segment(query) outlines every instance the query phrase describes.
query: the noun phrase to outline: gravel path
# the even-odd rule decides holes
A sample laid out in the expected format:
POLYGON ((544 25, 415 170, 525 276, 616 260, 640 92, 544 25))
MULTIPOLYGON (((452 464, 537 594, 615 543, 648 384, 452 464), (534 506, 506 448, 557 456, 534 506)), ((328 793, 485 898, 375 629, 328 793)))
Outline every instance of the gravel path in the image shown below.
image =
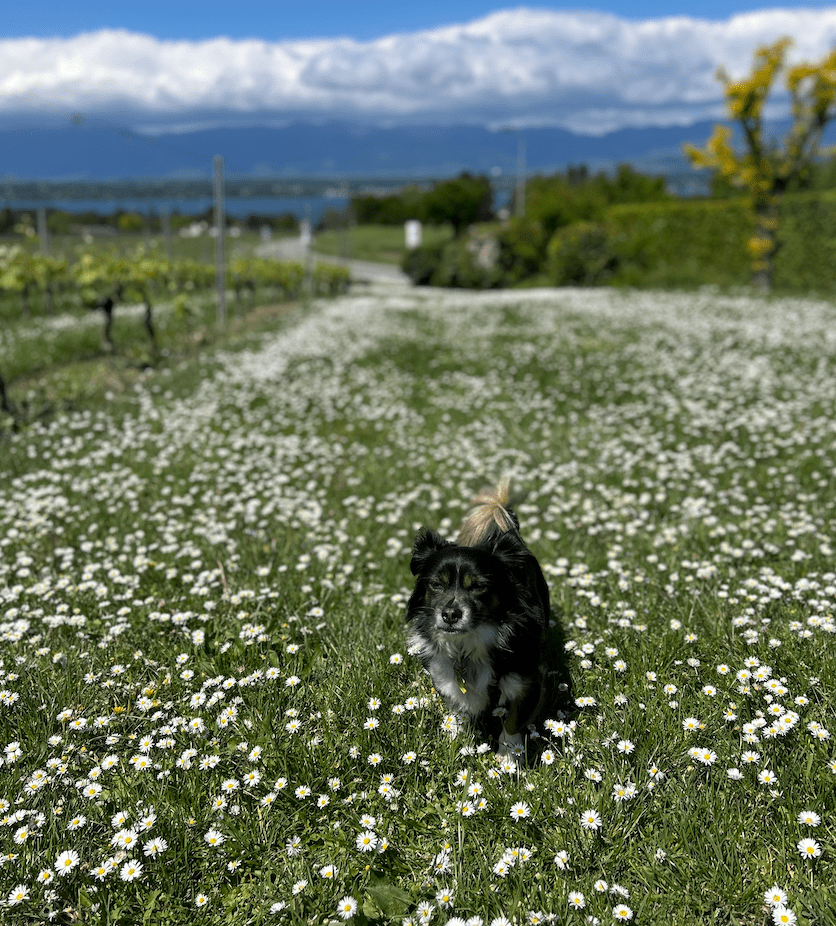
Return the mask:
MULTIPOLYGON (((313 261, 333 264, 346 267, 350 270, 353 281, 359 283, 382 283, 402 285, 410 285, 410 280, 396 265, 358 260, 349 260, 329 255, 321 255, 313 251, 312 256, 313 261)), ((257 247, 256 252, 259 257, 299 261, 304 261, 306 257, 304 245, 299 238, 287 238, 263 243, 257 247)))

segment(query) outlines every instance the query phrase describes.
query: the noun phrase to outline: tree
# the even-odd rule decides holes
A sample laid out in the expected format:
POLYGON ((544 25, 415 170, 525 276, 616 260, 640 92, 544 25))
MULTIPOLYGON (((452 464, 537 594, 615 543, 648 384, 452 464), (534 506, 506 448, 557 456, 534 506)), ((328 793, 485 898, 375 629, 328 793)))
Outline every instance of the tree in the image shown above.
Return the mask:
POLYGON ((751 195, 754 215, 754 233, 746 244, 751 257, 754 283, 766 289, 771 287, 777 249, 778 208, 781 196, 790 188, 802 182, 819 156, 823 130, 833 117, 836 94, 836 48, 817 64, 802 63, 789 68, 786 59, 792 40, 785 38, 756 50, 751 74, 743 80, 732 80, 723 68, 716 76, 724 85, 725 103, 730 119, 740 127, 745 149, 736 151, 732 143, 732 128, 718 124, 703 148, 687 145, 684 150, 695 167, 710 169, 737 188, 751 195), (782 71, 790 100, 792 125, 781 143, 764 135, 763 108, 782 71))
POLYGON ((438 224, 451 223, 456 237, 471 224, 481 221, 489 221, 492 217, 492 191, 489 180, 483 176, 474 177, 464 172, 460 177, 435 184, 432 190, 424 195, 423 202, 427 221, 438 224))

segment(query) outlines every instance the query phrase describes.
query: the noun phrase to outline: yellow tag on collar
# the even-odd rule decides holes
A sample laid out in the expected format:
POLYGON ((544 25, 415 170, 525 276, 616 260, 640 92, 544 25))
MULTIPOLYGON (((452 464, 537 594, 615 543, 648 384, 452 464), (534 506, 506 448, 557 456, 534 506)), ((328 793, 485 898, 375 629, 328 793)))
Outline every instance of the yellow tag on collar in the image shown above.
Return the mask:
POLYGON ((463 672, 458 666, 456 669, 456 679, 459 689, 463 694, 467 693, 467 690, 464 677, 463 672))

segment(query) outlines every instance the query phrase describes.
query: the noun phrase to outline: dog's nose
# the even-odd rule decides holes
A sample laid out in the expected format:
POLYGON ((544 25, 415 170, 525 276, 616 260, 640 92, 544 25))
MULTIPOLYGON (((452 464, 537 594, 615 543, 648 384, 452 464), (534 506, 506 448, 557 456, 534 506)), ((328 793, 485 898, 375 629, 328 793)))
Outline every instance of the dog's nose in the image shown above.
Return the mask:
POLYGON ((458 622, 462 617, 463 611, 456 602, 452 602, 444 607, 442 610, 442 617, 446 624, 452 625, 458 622))

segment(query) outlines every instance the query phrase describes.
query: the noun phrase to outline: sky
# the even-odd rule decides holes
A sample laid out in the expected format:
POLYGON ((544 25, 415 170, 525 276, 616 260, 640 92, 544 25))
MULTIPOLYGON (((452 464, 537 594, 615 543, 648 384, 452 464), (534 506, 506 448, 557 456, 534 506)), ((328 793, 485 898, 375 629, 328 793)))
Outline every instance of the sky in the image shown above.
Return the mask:
POLYGON ((836 45, 836 4, 786 2, 778 6, 742 0, 679 2, 602 0, 585 8, 549 3, 529 7, 473 0, 417 0, 411 3, 371 0, 308 0, 238 3, 145 0, 139 4, 42 0, 36 4, 11 4, 0 24, 0 124, 75 119, 116 121, 135 131, 153 133, 232 125, 275 125, 302 120, 348 119, 383 124, 553 125, 588 134, 652 125, 682 125, 723 116, 721 88, 714 76, 719 65, 740 76, 748 71, 757 45, 793 35, 796 59, 818 60, 836 45))

